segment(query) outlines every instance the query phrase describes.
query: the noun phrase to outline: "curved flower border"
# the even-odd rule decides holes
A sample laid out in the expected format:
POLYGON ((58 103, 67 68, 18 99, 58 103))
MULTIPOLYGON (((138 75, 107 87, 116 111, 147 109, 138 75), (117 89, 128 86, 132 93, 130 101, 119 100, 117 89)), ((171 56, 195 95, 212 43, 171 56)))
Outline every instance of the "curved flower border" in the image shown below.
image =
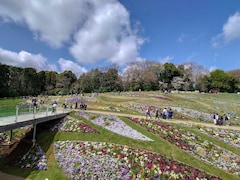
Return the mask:
POLYGON ((148 141, 154 141, 151 139, 129 126, 125 123, 119 118, 117 116, 109 115, 100 115, 98 118, 91 120, 91 122, 117 134, 127 137, 137 140, 148 141))
POLYGON ((240 176, 240 156, 237 155, 227 150, 215 145, 212 143, 202 139, 194 134, 190 132, 184 130, 165 122, 146 120, 135 118, 127 118, 130 120, 140 125, 150 132, 158 135, 162 138, 175 145, 183 150, 204 161, 212 165, 224 170, 237 176, 240 176))
POLYGON ((159 154, 137 149, 123 145, 101 142, 73 141, 58 141, 54 143, 54 152, 59 166, 69 178, 74 179, 122 179, 193 179, 209 179, 216 180, 221 178, 212 176, 195 168, 160 155, 159 154))
POLYGON ((75 119, 71 117, 67 116, 62 120, 51 128, 52 131, 56 131, 71 132, 89 133, 100 133, 95 129, 93 128, 89 125, 85 123, 80 120, 75 119))
POLYGON ((47 159, 45 153, 42 149, 37 143, 36 145, 30 148, 28 152, 21 157, 15 162, 15 166, 22 168, 30 168, 42 170, 47 170, 48 168, 47 163, 47 159))
POLYGON ((208 135, 220 140, 221 140, 228 144, 240 149, 240 131, 236 130, 224 129, 215 128, 207 127, 202 127, 192 126, 196 129, 201 132, 208 135))

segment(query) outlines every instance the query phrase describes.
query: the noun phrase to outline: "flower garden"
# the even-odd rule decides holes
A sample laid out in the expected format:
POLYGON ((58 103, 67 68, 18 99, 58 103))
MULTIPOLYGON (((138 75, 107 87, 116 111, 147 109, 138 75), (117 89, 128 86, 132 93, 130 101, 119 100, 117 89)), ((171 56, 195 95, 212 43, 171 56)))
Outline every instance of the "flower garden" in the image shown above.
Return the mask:
POLYGON ((208 163, 216 166, 222 169, 234 174, 239 177, 240 173, 240 156, 233 153, 211 143, 206 140, 202 139, 191 132, 185 131, 170 124, 165 122, 148 120, 136 118, 128 118, 132 121, 140 125, 149 131, 160 136, 162 138, 175 145, 183 150, 188 152, 194 156, 208 163))
MULTIPOLYGON (((126 114, 124 109, 128 109, 129 117, 122 117, 105 113, 94 114, 87 111, 78 110, 74 111, 67 117, 57 121, 48 129, 38 135, 39 140, 36 145, 31 147, 27 152, 23 154, 14 162, 14 166, 17 173, 24 172, 24 177, 32 179, 124 179, 147 179, 151 180, 164 179, 183 179, 187 180, 204 179, 240 179, 240 153, 236 151, 240 149, 240 140, 239 131, 233 130, 213 128, 202 126, 192 126, 190 131, 187 130, 190 126, 186 123, 179 124, 169 123, 161 119, 160 120, 131 117, 131 110, 135 115, 140 113, 145 117, 145 106, 151 103, 145 102, 140 98, 153 98, 156 96, 142 96, 137 94, 128 96, 139 99, 135 103, 123 101, 116 106, 112 102, 105 105, 99 105, 96 99, 99 97, 94 97, 94 101, 86 95, 85 100, 90 99, 88 107, 104 107, 100 109, 102 110, 116 113, 117 109, 126 114), (224 148, 224 145, 214 142, 214 138, 234 148, 234 151, 224 148), (213 139, 204 138, 209 136, 213 139), (106 108, 106 107, 112 107, 116 109, 106 108)), ((211 122, 211 115, 195 110, 184 108, 178 108, 179 103, 174 106, 171 104, 167 105, 162 103, 160 107, 171 107, 174 111, 174 118, 191 121, 193 119, 207 122, 211 122)), ((159 108, 156 102, 151 104, 153 114, 156 107, 159 108)), ((169 97, 162 97, 154 99, 167 99, 169 104, 169 97)), ((7 137, 3 136, 2 141, 7 137)))
POLYGON ((231 145, 239 149, 240 149, 240 131, 234 130, 219 129, 215 128, 205 127, 198 128, 196 127, 199 131, 214 137, 223 141, 226 143, 231 145))
POLYGON ((185 179, 221 179, 214 176, 209 175, 193 167, 191 167, 155 153, 137 149, 122 145, 103 142, 72 141, 59 141, 54 143, 55 155, 59 165, 66 174, 71 179, 137 179, 185 179))

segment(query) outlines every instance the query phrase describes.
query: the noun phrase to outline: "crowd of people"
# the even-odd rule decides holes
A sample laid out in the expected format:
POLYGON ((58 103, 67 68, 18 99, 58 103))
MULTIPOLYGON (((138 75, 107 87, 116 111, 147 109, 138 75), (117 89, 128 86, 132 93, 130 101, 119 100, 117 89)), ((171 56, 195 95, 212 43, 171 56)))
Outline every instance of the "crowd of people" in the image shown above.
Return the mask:
MULTIPOLYGON (((38 111, 39 106, 41 109, 41 107, 44 103, 45 102, 41 99, 37 99, 36 97, 34 97, 31 99, 34 112, 35 114, 37 109, 38 111)), ((77 108, 84 110, 88 109, 87 108, 87 104, 83 102, 82 103, 81 101, 79 105, 77 101, 75 104, 75 109, 79 109, 77 108)), ((57 110, 57 104, 60 103, 56 100, 55 100, 50 103, 52 107, 52 113, 55 113, 57 110)), ((73 109, 73 105, 74 104, 70 103, 70 107, 67 102, 66 100, 62 105, 63 110, 64 109, 67 109, 69 107, 71 109, 73 109)))
MULTIPOLYGON (((161 109, 156 108, 155 111, 155 119, 161 119, 159 118, 166 119, 172 119, 173 117, 173 111, 170 107, 169 109, 165 108, 161 111, 161 109)), ((148 117, 152 118, 151 112, 151 108, 149 105, 146 109, 146 120, 148 117)))
MULTIPOLYGON (((162 110, 158 108, 155 108, 155 119, 172 119, 173 117, 173 110, 170 108, 167 109, 166 107, 162 110)), ((230 118, 227 114, 221 115, 217 114, 219 113, 214 113, 213 116, 213 120, 215 125, 228 125, 226 126, 230 125, 230 118)), ((151 111, 154 110, 151 106, 147 106, 146 111, 146 120, 149 116, 150 119, 152 119, 152 115, 151 111)))
POLYGON ((227 114, 221 115, 217 114, 219 113, 214 113, 213 116, 213 120, 215 125, 224 125, 224 121, 225 121, 225 125, 230 125, 230 118, 227 114))

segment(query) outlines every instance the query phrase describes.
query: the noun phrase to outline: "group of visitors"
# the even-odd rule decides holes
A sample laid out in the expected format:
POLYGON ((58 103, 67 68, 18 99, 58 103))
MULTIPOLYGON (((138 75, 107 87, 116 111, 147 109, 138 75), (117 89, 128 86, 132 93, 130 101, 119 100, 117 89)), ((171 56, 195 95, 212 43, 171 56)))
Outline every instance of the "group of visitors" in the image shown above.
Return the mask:
POLYGON ((221 115, 217 114, 219 113, 214 113, 213 116, 213 120, 215 125, 224 125, 224 120, 225 122, 226 125, 230 125, 230 118, 227 114, 221 115))
MULTIPOLYGON (((161 111, 162 110, 157 108, 155 111, 155 119, 161 119, 159 118, 166 119, 172 119, 173 117, 173 112, 171 108, 167 109, 168 108, 165 108, 161 111)), ((149 105, 146 110, 146 120, 148 116, 149 117, 152 118, 151 112, 151 108, 149 105)))
POLYGON ((36 97, 33 97, 31 101, 32 101, 33 109, 34 113, 37 109, 38 111, 40 107, 41 110, 41 108, 44 103, 45 102, 41 99, 38 100, 36 97))

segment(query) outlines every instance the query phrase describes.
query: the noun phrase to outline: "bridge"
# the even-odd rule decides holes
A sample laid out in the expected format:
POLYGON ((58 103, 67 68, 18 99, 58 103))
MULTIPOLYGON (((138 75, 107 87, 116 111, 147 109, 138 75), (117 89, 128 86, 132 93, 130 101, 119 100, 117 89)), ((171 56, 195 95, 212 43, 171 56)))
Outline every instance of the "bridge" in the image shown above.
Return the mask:
POLYGON ((69 114, 70 110, 71 109, 61 108, 58 109, 54 112, 47 108, 43 110, 45 111, 40 111, 35 108, 30 112, 26 112, 23 114, 19 114, 18 112, 18 108, 16 108, 16 114, 17 115, 13 116, 0 117, 0 133, 7 132, 5 131, 10 131, 10 143, 12 139, 12 130, 23 127, 31 125, 33 125, 33 143, 35 143, 36 139, 36 132, 37 124, 53 120, 63 118, 69 114))

